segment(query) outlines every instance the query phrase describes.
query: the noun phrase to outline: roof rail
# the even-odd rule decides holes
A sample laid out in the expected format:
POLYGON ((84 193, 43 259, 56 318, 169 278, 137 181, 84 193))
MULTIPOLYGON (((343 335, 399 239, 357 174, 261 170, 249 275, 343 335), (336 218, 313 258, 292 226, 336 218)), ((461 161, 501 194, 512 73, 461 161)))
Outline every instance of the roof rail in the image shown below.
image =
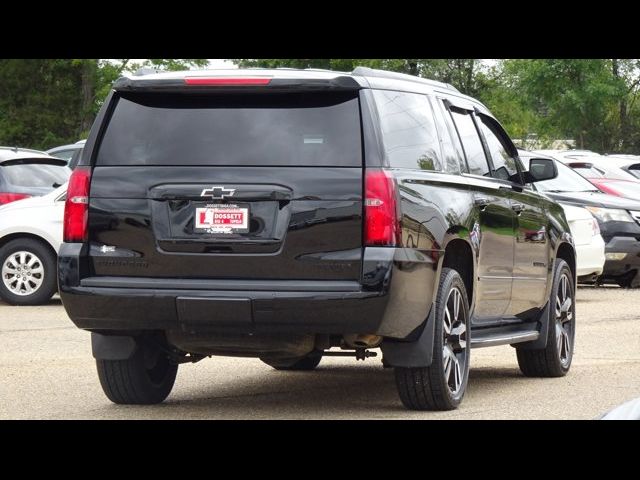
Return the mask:
POLYGON ((387 78, 425 84, 449 89, 458 92, 460 91, 451 84, 423 78, 401 73, 382 70, 359 66, 353 70, 352 75, 358 76, 387 78))

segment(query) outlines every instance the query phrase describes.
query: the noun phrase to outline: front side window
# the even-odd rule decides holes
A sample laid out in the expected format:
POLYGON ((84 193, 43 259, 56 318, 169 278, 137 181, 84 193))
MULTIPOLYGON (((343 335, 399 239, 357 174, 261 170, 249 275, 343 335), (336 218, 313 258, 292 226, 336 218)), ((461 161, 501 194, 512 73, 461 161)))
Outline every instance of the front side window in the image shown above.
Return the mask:
POLYGON ((489 176, 490 172, 489 167, 485 153, 471 114, 465 111, 452 110, 451 114, 454 120, 457 130, 459 136, 464 149, 469 172, 471 174, 481 176, 489 176))
POLYGON ((443 171, 439 141, 431 107, 426 95, 383 90, 374 90, 373 94, 375 99, 380 119, 384 148, 391 167, 443 171))
POLYGON ((487 144, 490 155, 494 166, 493 177, 505 180, 510 180, 513 176, 518 174, 515 158, 510 155, 500 139, 494 132, 490 126, 485 123, 485 118, 481 116, 482 120, 479 123, 487 144))

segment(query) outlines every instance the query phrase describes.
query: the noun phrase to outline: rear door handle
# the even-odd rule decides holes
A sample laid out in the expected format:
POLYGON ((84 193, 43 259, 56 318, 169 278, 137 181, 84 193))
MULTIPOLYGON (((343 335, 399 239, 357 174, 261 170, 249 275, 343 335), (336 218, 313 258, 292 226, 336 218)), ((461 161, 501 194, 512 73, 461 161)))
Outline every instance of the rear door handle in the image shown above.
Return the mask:
POLYGON ((513 203, 511 206, 512 210, 518 213, 520 213, 524 211, 526 209, 524 204, 518 203, 513 203))

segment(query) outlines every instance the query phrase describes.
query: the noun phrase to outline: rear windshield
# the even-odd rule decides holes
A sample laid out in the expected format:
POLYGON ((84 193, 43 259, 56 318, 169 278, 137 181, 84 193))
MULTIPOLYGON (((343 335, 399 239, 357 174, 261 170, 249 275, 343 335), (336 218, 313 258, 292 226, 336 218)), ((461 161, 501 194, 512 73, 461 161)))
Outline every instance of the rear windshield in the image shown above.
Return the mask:
POLYGON ((56 188, 68 181, 71 171, 67 166, 63 166, 37 163, 20 164, 2 165, 0 168, 0 174, 8 184, 18 187, 45 187, 56 188))
POLYGON ((594 167, 575 167, 570 165, 573 169, 586 178, 603 178, 604 174, 599 170, 594 167))
POLYGON ((360 121, 358 100, 354 93, 324 93, 308 94, 238 94, 216 95, 172 94, 125 94, 119 98, 100 146, 96 164, 104 166, 133 165, 183 165, 362 166, 360 121))

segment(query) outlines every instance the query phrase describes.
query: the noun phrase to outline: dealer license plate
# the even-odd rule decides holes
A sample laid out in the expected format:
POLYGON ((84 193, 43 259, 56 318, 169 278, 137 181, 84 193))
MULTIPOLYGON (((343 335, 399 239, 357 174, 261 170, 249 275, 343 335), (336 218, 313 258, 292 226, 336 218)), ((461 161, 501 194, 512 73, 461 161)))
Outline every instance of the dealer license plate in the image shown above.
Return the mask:
POLYGON ((249 205, 211 204, 202 204, 202 206, 198 205, 195 209, 194 222, 194 228, 197 233, 227 234, 238 233, 249 233, 249 205))

